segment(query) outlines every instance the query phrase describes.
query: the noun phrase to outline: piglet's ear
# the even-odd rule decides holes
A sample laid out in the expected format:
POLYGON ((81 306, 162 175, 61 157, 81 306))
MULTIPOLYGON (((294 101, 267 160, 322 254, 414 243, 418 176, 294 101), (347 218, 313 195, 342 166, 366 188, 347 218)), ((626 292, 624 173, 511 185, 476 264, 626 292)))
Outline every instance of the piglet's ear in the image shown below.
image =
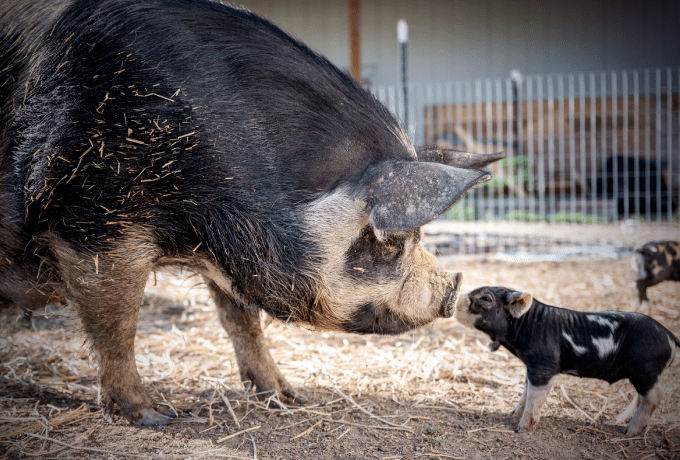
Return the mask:
POLYGON ((512 316, 518 318, 522 316, 529 309, 532 304, 533 300, 531 294, 522 292, 514 291, 508 295, 507 299, 508 305, 508 310, 512 316))
POLYGON ((371 223, 377 230, 390 231, 399 231, 418 227, 436 218, 452 206, 471 188, 490 179, 491 175, 485 171, 468 168, 458 168, 438 163, 411 161, 391 161, 378 163, 367 170, 357 190, 358 198, 366 201, 366 209, 369 214, 371 223))

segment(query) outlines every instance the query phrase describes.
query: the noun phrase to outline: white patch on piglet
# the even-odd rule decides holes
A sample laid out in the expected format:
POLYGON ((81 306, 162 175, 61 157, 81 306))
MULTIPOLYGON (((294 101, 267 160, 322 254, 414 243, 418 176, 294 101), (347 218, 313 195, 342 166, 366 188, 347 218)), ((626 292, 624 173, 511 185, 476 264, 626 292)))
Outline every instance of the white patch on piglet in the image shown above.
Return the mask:
POLYGON ((608 327, 613 334, 619 323, 615 321, 610 320, 600 315, 589 314, 585 316, 589 321, 598 323, 602 326, 608 327))
POLYGON ((583 355, 588 351, 587 348, 582 346, 576 345, 571 336, 565 332, 561 333, 568 342, 569 342, 573 349, 575 354, 579 356, 583 355))
POLYGON ((609 335, 608 337, 595 338, 594 336, 592 339, 593 344, 598 351, 598 355, 600 359, 603 359, 615 351, 619 347, 614 341, 613 335, 609 335))
POLYGON ((636 275, 636 279, 644 279, 648 277, 645 271, 644 257, 641 253, 636 253, 631 259, 631 266, 636 275))

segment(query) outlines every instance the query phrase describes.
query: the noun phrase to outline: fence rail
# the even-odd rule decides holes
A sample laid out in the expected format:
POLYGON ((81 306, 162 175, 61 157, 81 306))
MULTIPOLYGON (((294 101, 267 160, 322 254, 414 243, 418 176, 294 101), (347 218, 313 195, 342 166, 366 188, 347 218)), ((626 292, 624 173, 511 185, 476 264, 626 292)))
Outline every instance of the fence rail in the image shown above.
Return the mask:
POLYGON ((491 168, 494 173, 493 181, 475 189, 446 214, 449 219, 468 220, 486 220, 495 219, 529 221, 598 223, 630 219, 676 222, 680 196, 680 68, 667 68, 560 75, 534 75, 521 78, 494 79, 406 86, 408 107, 404 105, 404 93, 401 86, 384 86, 371 88, 374 94, 403 121, 408 112, 409 132, 417 144, 437 145, 482 153, 505 150, 508 157, 491 168))

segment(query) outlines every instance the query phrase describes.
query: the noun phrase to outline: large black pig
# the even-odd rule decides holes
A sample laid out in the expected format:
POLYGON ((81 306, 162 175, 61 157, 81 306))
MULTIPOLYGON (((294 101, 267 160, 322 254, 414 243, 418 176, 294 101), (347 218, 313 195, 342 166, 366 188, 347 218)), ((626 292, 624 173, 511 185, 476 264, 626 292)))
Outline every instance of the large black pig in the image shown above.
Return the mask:
POLYGON ((260 391, 277 391, 286 402, 298 398, 270 357, 258 320, 260 309, 281 320, 322 328, 367 333, 399 333, 452 314, 461 276, 448 275, 420 244, 422 226, 452 206, 466 190, 488 179, 490 174, 477 169, 499 158, 416 147, 390 112, 346 74, 267 21, 247 11, 204 0, 63 0, 51 1, 2 0, 0 8, 0 298, 30 312, 51 302, 69 302, 75 307, 98 358, 102 400, 109 418, 115 402, 125 417, 135 424, 160 425, 171 420, 157 411, 136 370, 133 347, 139 307, 149 272, 165 265, 182 265, 202 274, 212 293, 223 325, 233 341, 242 380, 260 391))

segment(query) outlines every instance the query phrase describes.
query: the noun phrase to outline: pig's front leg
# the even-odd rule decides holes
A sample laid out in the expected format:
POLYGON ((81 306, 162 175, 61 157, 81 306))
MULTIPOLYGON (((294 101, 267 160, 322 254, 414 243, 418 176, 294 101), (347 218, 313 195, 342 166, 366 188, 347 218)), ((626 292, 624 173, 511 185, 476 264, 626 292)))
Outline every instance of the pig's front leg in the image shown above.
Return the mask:
POLYGON ((517 419, 523 416, 525 408, 527 397, 527 389, 529 385, 528 379, 525 379, 525 386, 523 392, 517 405, 513 411, 511 415, 512 415, 513 419, 517 419))
POLYGON ((517 430, 519 432, 524 432, 532 428, 540 420, 540 409, 547 397, 552 386, 552 377, 548 378, 533 379, 528 375, 525 388, 526 397, 524 410, 517 430), (533 380, 535 383, 531 384, 533 380))
POLYGON ((208 282, 212 297, 217 306, 220 322, 229 335, 234 348, 241 379, 247 389, 254 388, 257 393, 268 392, 272 393, 263 395, 265 399, 276 391, 283 402, 292 403, 305 403, 306 399, 297 395, 278 368, 269 351, 260 324, 259 315, 246 306, 241 304, 229 294, 225 292, 212 282, 208 282))

